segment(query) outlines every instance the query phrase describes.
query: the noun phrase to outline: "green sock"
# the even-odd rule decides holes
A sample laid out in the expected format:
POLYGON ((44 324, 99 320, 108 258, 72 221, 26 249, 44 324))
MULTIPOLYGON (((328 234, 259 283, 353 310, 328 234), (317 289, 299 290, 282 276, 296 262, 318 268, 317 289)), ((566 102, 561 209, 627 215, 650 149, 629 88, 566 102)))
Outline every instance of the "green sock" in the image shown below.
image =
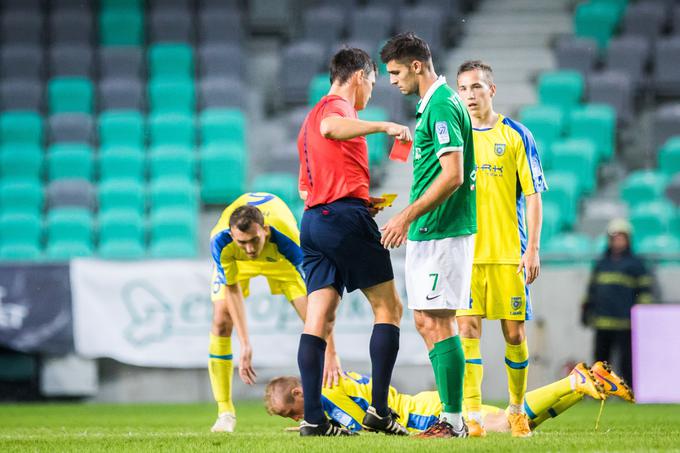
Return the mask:
POLYGON ((438 364, 438 356, 436 352, 436 348, 433 348, 428 354, 430 360, 432 365, 432 369, 434 373, 435 380, 435 384, 436 388, 439 388, 439 376, 436 370, 437 370, 438 364))
POLYGON ((465 358, 460 339, 458 336, 454 336, 436 343, 432 351, 436 357, 433 364, 438 391, 443 407, 443 412, 454 413, 462 413, 463 391, 463 385, 465 370, 465 358))

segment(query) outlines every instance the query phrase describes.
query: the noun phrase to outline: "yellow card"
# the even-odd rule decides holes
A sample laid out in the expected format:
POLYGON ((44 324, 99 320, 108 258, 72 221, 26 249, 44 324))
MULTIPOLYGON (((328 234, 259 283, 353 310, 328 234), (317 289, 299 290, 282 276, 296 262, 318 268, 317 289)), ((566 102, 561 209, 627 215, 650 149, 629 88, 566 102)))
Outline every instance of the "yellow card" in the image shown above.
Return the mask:
POLYGON ((386 208, 392 206, 392 204, 397 197, 397 194, 391 193, 385 193, 380 196, 386 200, 383 202, 374 204, 374 207, 379 208, 386 208))

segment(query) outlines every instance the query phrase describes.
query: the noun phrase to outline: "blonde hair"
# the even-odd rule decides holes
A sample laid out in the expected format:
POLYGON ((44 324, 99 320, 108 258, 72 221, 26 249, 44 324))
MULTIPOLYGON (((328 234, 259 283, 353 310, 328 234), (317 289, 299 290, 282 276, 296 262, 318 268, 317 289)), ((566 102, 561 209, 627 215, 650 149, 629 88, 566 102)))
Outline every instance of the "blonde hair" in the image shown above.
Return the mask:
POLYGON ((281 397, 286 404, 290 404, 294 401, 292 391, 296 387, 300 386, 301 382, 299 378, 294 376, 280 376, 271 379, 265 388, 264 402, 266 411, 270 415, 278 415, 273 408, 274 399, 277 397, 281 397))

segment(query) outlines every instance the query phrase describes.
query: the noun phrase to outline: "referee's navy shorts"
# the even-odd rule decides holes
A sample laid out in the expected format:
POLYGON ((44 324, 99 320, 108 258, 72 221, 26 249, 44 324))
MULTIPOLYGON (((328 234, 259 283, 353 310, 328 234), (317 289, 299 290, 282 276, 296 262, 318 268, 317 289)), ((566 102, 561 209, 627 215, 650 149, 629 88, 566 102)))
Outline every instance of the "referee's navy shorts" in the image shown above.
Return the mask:
POLYGON ((380 243, 381 234, 363 201, 355 198, 344 198, 328 204, 320 205, 307 209, 303 215, 301 225, 301 247, 304 255, 303 266, 308 294, 328 286, 333 286, 342 297, 345 288, 349 292, 370 287, 394 279, 389 253, 380 243))

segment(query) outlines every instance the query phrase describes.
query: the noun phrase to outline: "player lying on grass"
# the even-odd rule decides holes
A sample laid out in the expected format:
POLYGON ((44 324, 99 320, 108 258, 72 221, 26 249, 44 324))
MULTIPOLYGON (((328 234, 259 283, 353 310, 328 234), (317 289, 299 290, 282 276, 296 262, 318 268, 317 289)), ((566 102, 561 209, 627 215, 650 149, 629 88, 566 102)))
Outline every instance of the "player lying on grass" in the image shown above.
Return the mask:
MULTIPOLYGON (((589 370, 584 363, 578 364, 567 377, 527 393, 524 404, 524 408, 530 419, 530 426, 533 430, 546 420, 555 417, 582 400, 585 394, 595 399, 605 399, 610 395, 615 395, 627 401, 634 402, 633 393, 626 383, 614 373, 606 362, 596 362, 589 370)), ((324 410, 330 419, 352 431, 362 430, 361 422, 370 403, 371 387, 371 379, 354 372, 344 372, 338 386, 322 389, 322 401, 324 410)), ((436 391, 427 391, 412 395, 400 393, 391 386, 388 398, 390 407, 397 411, 400 421, 412 432, 419 432, 425 430, 437 421, 442 409, 440 399, 436 391)), ((304 397, 299 378, 291 376, 273 378, 268 384, 265 391, 265 405, 269 415, 278 415, 298 421, 302 420, 304 397)), ((490 432, 509 432, 508 411, 495 406, 483 405, 482 410, 486 430, 490 432)))

